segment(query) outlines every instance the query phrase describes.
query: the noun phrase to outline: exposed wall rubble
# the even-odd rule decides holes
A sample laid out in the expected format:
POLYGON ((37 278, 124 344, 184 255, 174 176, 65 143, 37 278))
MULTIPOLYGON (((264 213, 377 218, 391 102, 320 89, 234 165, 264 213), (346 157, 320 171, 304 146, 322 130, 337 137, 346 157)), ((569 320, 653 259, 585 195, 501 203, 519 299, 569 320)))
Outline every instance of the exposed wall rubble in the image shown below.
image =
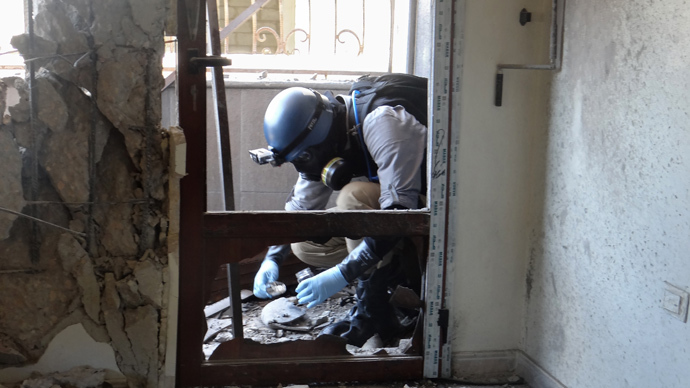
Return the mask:
POLYGON ((167 168, 168 164, 167 133, 160 128, 160 92, 162 85, 163 28, 167 0, 36 0, 33 47, 28 34, 15 37, 12 42, 33 69, 25 78, 0 79, 0 113, 9 111, 0 124, 0 259, 0 368, 36 362, 57 332, 78 321, 95 340, 110 343, 116 353, 119 368, 133 387, 156 386, 164 364, 167 308, 167 168), (6 104, 7 91, 19 92, 19 104, 6 104))

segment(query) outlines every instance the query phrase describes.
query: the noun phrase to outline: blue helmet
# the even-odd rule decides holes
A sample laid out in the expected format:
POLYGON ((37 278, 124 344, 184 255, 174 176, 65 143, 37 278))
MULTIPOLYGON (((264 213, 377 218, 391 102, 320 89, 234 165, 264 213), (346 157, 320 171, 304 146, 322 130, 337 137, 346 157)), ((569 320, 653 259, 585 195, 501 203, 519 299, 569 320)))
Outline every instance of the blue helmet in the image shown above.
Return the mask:
POLYGON ((328 98, 313 90, 302 87, 292 87, 282 91, 276 95, 270 103, 265 113, 264 122, 264 134, 270 149, 276 155, 274 164, 279 165, 285 162, 290 162, 303 153, 308 147, 322 143, 328 136, 333 120, 333 108, 328 98))

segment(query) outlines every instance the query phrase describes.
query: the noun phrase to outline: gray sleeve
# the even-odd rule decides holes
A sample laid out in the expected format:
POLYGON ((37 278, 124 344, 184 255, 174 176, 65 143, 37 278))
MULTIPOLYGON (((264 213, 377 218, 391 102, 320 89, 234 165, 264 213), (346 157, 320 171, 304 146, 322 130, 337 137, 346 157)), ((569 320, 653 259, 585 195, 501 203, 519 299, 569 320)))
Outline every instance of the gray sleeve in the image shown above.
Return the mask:
POLYGON ((422 163, 426 150, 427 128, 419 122, 401 106, 392 107, 388 106, 382 106, 368 114, 363 124, 363 137, 369 151, 378 167, 378 174, 381 190, 381 196, 379 200, 381 208, 385 208, 395 205, 400 205, 410 209, 417 209, 421 187, 423 168, 422 163))
POLYGON ((324 210, 328 202, 333 190, 326 186, 320 182, 310 181, 299 176, 297 181, 286 201, 285 210, 290 211, 317 210, 324 210))

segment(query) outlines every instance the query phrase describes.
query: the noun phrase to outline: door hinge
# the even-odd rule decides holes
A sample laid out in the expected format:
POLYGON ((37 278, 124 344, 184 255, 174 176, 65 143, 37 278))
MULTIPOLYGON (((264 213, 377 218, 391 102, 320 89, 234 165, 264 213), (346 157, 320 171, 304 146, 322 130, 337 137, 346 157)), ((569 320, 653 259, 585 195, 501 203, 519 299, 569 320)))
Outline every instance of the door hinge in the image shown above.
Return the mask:
POLYGON ((442 328, 448 328, 449 324, 449 310, 447 309, 440 309, 438 312, 438 319, 437 324, 442 328))

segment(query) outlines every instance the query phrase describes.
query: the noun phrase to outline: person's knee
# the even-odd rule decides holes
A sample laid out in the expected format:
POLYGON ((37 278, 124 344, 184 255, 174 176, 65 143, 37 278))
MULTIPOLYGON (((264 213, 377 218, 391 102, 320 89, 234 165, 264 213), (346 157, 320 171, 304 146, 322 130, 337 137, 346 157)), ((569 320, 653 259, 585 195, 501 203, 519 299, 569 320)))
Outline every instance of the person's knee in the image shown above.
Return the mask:
POLYGON ((336 205, 339 210, 372 210, 380 208, 378 200, 380 196, 380 188, 378 184, 369 182, 350 182, 340 192, 336 200, 336 205))
POLYGON ((311 266, 325 268, 331 267, 342 261, 348 254, 344 239, 340 238, 332 238, 325 244, 318 244, 308 241, 304 241, 291 244, 291 248, 294 255, 301 261, 311 266))

